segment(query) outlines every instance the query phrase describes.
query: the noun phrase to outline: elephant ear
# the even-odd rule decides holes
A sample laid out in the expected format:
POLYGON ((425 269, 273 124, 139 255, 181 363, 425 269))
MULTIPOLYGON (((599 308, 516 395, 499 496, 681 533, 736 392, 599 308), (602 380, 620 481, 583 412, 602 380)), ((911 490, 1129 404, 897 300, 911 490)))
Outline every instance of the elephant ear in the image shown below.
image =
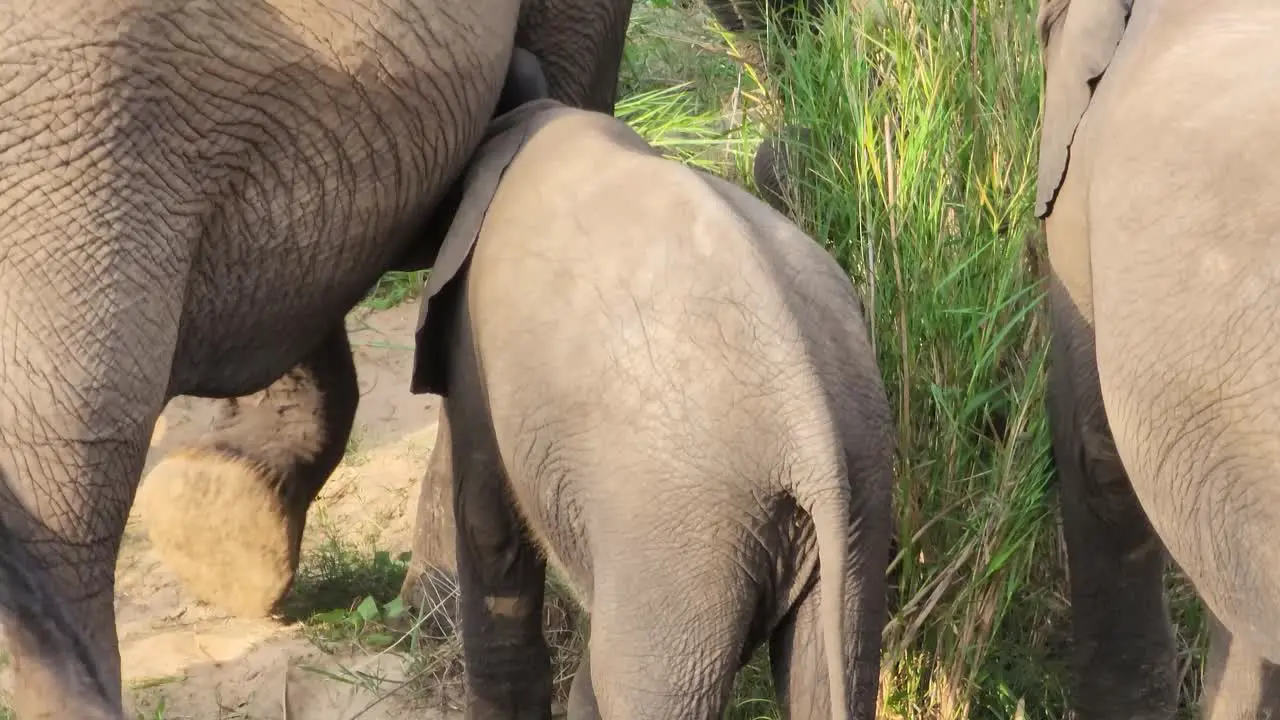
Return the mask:
POLYGON ((447 392, 449 335, 452 331, 452 318, 461 277, 465 275, 471 254, 503 176, 530 137, 537 131, 550 115, 565 106, 552 99, 544 97, 526 102, 493 120, 463 175, 448 192, 432 220, 428 242, 439 243, 428 279, 421 292, 419 320, 415 335, 415 355, 410 388, 413 394, 430 393, 445 397, 447 392))
POLYGON ((1067 171, 1071 146, 1077 127, 1091 101, 1096 84, 1109 65, 1128 23, 1134 0, 1043 0, 1038 20, 1045 70, 1044 107, 1041 134, 1037 189, 1036 216, 1042 219, 1048 215, 1067 171))

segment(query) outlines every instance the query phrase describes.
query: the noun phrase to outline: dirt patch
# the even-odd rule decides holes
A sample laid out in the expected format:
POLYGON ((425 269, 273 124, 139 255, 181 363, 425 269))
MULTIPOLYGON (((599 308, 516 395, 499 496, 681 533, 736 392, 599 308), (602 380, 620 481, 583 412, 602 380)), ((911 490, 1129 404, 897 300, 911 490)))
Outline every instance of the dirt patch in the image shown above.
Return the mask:
MULTIPOLYGON (((176 578, 152 555, 141 516, 136 509, 128 524, 118 566, 116 606, 125 688, 125 705, 132 716, 150 719, 337 720, 404 717, 451 718, 462 714, 427 703, 419 693, 394 692, 411 670, 409 659, 395 650, 379 653, 352 648, 328 651, 310 640, 301 623, 231 618, 186 596, 176 578)), ((304 565, 308 550, 335 539, 357 547, 389 551, 393 555, 409 550, 417 492, 435 436, 437 398, 408 393, 416 303, 378 312, 356 310, 348 321, 363 396, 346 457, 310 511, 304 542, 304 565)), ((157 427, 147 466, 148 471, 168 451, 208 428, 214 416, 212 402, 179 397, 170 403, 157 427)))

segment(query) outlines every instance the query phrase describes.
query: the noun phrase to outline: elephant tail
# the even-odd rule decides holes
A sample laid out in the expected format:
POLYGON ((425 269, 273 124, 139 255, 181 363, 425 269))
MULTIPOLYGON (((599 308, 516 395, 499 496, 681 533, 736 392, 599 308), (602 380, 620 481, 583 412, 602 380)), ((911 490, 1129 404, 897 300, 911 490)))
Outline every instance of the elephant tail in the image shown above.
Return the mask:
MULTIPOLYGON (((95 664, 86 639, 72 619, 63 601, 54 593, 36 560, 8 526, 0 519, 0 620, 17 655, 33 666, 33 677, 46 686, 45 691, 59 693, 76 703, 79 717, 89 720, 124 720, 120 708, 113 705, 110 694, 95 664)), ((0 472, 0 485, 8 484, 0 472)))
POLYGON ((798 505, 809 514, 814 527, 818 555, 821 626, 829 678, 831 717, 836 720, 848 720, 850 714, 845 655, 845 647, 846 568, 848 564, 848 554, 851 505, 851 491, 846 485, 838 483, 814 488, 797 488, 794 494, 798 505))

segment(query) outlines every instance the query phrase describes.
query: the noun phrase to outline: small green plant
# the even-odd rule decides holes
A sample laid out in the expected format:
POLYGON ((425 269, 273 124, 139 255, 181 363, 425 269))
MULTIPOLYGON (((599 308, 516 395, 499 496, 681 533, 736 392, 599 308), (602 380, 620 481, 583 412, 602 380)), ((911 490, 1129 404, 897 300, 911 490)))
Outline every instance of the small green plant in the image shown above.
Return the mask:
POLYGON ((383 275, 362 301, 362 306, 375 310, 386 310, 418 297, 423 287, 429 271, 402 272, 394 271, 383 275))
POLYGON ((282 612, 287 617, 303 621, 320 629, 332 630, 346 639, 357 637, 347 631, 357 626, 363 631, 370 620, 388 620, 407 570, 410 553, 406 552, 393 556, 387 551, 360 552, 349 543, 329 536, 303 558, 292 588, 282 604, 282 612), (373 603, 378 612, 374 615, 368 603, 373 603), (352 613, 342 618, 333 613, 352 613))
POLYGON ((386 602, 381 602, 371 595, 366 595, 353 609, 336 609, 314 614, 307 621, 311 627, 323 630, 330 640, 338 638, 357 640, 364 646, 373 649, 391 648, 402 636, 391 630, 391 624, 404 618, 406 613, 402 600, 398 596, 386 602))
POLYGON ((136 716, 137 720, 165 720, 165 713, 167 705, 166 699, 162 694, 158 700, 155 708, 149 713, 136 712, 136 716))
POLYGON ((767 644, 756 650, 751 661, 738 675, 735 682, 734 694, 726 713, 727 720, 778 720, 781 716, 774 699, 774 690, 767 644))
POLYGON ((353 428, 347 440, 342 463, 350 467, 358 467, 367 463, 369 459, 368 450, 365 446, 365 438, 366 428, 361 425, 353 428))
POLYGON ((718 113, 729 103, 738 84, 740 68, 730 55, 702 2, 698 0, 676 8, 671 2, 638 3, 634 6, 620 73, 619 98, 630 98, 654 91, 680 87, 680 94, 691 99, 693 113, 718 113))

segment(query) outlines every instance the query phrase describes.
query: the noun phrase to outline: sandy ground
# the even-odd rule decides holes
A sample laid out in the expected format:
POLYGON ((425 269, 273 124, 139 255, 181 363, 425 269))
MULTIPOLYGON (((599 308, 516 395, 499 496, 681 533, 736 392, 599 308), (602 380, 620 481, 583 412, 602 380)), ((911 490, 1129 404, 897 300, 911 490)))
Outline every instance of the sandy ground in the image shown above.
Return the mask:
MULTIPOLYGON (((262 720, 284 718, 284 697, 288 687, 289 720, 327 720, 461 717, 460 713, 422 706, 422 699, 407 699, 392 691, 408 669, 402 656, 354 651, 346 654, 328 654, 307 639, 299 626, 274 621, 234 619, 191 599, 154 556, 137 510, 130 519, 118 565, 116 607, 125 682, 125 706, 147 720, 206 719, 262 720), (332 676, 362 672, 366 681, 355 683, 332 676)), ((371 544, 394 555, 409 548, 418 488, 435 435, 437 398, 408 393, 416 302, 381 312, 356 311, 348 320, 363 395, 347 458, 326 486, 310 513, 303 546, 313 547, 334 532, 363 549, 371 544)), ((209 401, 179 397, 170 403, 156 432, 148 462, 148 471, 171 448, 206 429, 214 416, 209 401)))

